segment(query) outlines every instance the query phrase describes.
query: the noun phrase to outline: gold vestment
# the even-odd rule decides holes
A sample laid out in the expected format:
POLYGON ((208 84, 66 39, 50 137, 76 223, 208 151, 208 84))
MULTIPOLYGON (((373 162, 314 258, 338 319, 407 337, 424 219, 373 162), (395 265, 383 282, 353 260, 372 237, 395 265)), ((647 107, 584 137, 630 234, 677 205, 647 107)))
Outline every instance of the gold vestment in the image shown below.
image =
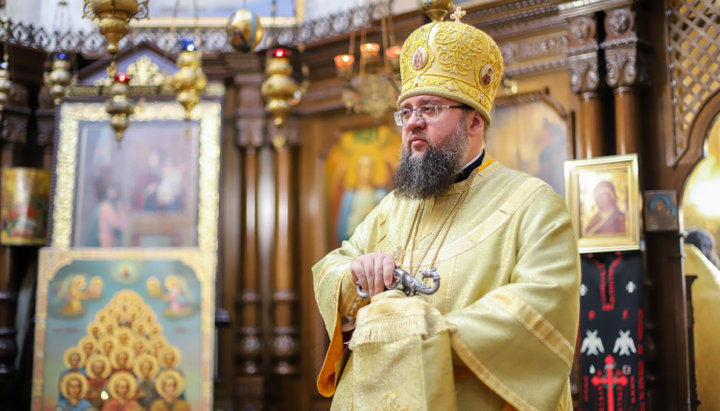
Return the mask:
POLYGON ((694 325, 695 368, 698 398, 701 402, 701 408, 708 410, 720 410, 720 392, 718 388, 720 377, 718 370, 720 366, 720 332, 718 332, 718 319, 720 315, 720 270, 711 263, 695 245, 685 243, 684 250, 686 257, 684 261, 684 270, 687 275, 696 275, 697 279, 692 286, 692 298, 694 325))
MULTIPOLYGON (((565 202, 544 182, 496 163, 487 155, 439 253, 435 266, 442 279, 439 291, 427 299, 455 329, 450 335, 457 410, 572 410, 569 379, 578 327, 580 273, 577 243, 565 202)), ((317 384, 321 394, 328 397, 334 394, 333 409, 351 411, 355 393, 347 377, 353 366, 353 353, 344 346, 341 331, 341 317, 350 315, 359 300, 350 273, 350 265, 357 256, 373 252, 393 253, 397 247, 405 244, 419 201, 396 198, 392 192, 372 211, 347 242, 330 253, 313 267, 315 295, 331 341, 317 384)), ((453 184, 446 194, 429 200, 422 217, 413 261, 418 261, 465 183, 453 184)), ((383 398, 362 400, 374 402, 369 408, 383 410, 383 398)), ((407 270, 410 258, 408 249, 399 265, 407 270)), ((424 271, 431 260, 427 258, 419 269, 424 271)), ((433 404, 432 409, 444 410, 443 404, 433 404)), ((403 398, 398 397, 395 404, 402 409, 403 398)), ((436 250, 430 249, 428 256, 434 255, 436 250)))

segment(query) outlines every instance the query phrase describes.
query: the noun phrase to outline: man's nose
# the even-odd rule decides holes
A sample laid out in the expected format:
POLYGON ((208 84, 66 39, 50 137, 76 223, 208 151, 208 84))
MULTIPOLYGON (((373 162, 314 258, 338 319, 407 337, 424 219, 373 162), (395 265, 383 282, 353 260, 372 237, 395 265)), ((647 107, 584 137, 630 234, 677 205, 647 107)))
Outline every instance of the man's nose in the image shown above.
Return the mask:
POLYGON ((417 110, 414 110, 410 115, 405 125, 405 127, 407 127, 412 130, 412 129, 419 128, 424 128, 426 123, 420 120, 419 114, 417 110))

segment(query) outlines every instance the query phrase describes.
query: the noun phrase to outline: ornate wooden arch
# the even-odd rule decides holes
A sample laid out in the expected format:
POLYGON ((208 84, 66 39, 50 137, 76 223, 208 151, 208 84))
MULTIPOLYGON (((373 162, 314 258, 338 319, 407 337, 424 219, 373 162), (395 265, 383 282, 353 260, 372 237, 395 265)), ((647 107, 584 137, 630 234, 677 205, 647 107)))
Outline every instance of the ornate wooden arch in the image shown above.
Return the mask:
POLYGON ((720 90, 716 90, 700 108, 690 128, 688 142, 688 149, 679 160, 676 166, 676 188, 678 192, 678 203, 681 204, 686 186, 690 176, 696 167, 705 156, 705 144, 708 138, 710 132, 716 120, 720 114, 720 90))

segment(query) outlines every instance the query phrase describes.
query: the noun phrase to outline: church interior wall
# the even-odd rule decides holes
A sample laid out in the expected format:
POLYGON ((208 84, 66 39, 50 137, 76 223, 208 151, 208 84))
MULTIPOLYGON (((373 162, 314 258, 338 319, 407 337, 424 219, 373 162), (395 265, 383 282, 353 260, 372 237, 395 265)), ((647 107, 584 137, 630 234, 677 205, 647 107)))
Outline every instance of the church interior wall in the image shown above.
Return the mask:
MULTIPOLYGON (((218 327, 218 370, 215 383, 215 409, 238 409, 329 410, 330 401, 318 395, 315 384, 328 340, 313 297, 311 267, 328 251, 329 211, 326 200, 324 167, 330 149, 344 131, 386 126, 397 129, 389 113, 377 121, 364 113, 348 115, 340 100, 342 84, 336 77, 331 57, 347 50, 349 34, 308 43, 306 57, 311 73, 311 87, 290 118, 293 132, 287 142, 288 157, 280 156, 270 137, 259 88, 263 78, 263 54, 252 56, 215 52, 206 55, 212 78, 225 86, 222 117, 222 145, 219 243, 218 306, 227 310, 230 324, 218 327), (278 300, 275 291, 278 252, 289 253, 291 280, 296 295, 287 302, 297 317, 292 317, 296 350, 291 359, 298 372, 289 376, 272 372, 280 357, 274 350, 278 300), (278 160, 287 162, 292 189, 288 196, 289 227, 279 228, 276 223, 278 204, 278 160), (279 229, 286 229, 291 241, 286 249, 278 250, 274 241, 279 229), (259 370, 246 373, 248 362, 255 362, 259 370), (254 352, 245 343, 262 344, 254 352)), ((661 2, 619 0, 597 1, 572 9, 567 1, 553 0, 542 2, 547 9, 537 19, 513 10, 490 13, 491 8, 516 3, 504 0, 497 2, 468 2, 471 22, 496 37, 500 46, 516 53, 506 66, 520 94, 546 91, 574 118, 575 158, 585 157, 582 140, 598 121, 605 127, 597 156, 617 153, 614 90, 601 85, 598 118, 583 116, 582 93, 573 89, 571 70, 575 56, 567 56, 572 38, 570 19, 589 16, 601 24, 612 9, 629 7, 638 14, 645 48, 639 59, 649 68, 649 81, 638 87, 641 190, 676 190, 680 208, 686 181, 702 156, 709 128, 720 111, 720 92, 714 91, 702 103, 687 133, 687 150, 682 156, 675 156, 677 132, 674 120, 673 94, 668 32, 670 0, 661 2)), ((644 232, 648 350, 648 390, 650 410, 687 409, 694 395, 690 384, 694 360, 689 353, 686 287, 683 268, 681 231, 644 232)), ((11 50, 14 74, 22 101, 15 99, 3 109, 4 120, 16 119, 25 126, 22 133, 3 124, 1 166, 52 166, 52 140, 41 120, 49 117, 54 128, 54 107, 41 98, 43 53, 17 47, 11 50)), ((35 249, 0 246, 0 329, 14 328, 15 296, 24 278, 35 275, 35 249)), ((30 388, 27 382, 32 362, 26 351, 15 376, 0 382, 0 393, 15 387, 14 405, 29 400, 30 388)), ((425 20, 409 0, 395 3, 398 42, 425 20)), ((51 21, 28 8, 33 2, 11 2, 8 11, 51 25, 51 21)), ((14 363, 15 349, 0 351, 0 365, 14 363)), ((368 38, 380 40, 378 22, 368 30, 368 38)), ((309 11, 325 7, 322 0, 305 2, 309 11)), ((73 8, 73 22, 82 21, 73 8)), ((508 96, 501 85, 498 96, 508 96)), ((606 74, 600 69, 602 83, 606 74)), ((299 61, 293 61, 299 73, 299 61)))

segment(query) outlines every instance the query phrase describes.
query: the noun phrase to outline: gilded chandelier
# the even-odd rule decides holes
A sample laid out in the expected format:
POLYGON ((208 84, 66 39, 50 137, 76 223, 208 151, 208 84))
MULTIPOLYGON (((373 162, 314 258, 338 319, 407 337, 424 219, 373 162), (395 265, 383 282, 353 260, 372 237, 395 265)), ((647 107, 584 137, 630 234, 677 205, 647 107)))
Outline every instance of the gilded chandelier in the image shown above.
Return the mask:
POLYGON ((344 84, 341 98, 348 112, 365 113, 378 120, 388 112, 394 109, 399 89, 399 63, 401 47, 396 45, 392 25, 392 18, 389 3, 385 3, 385 11, 381 17, 382 37, 384 47, 383 70, 380 69, 380 55, 381 47, 379 43, 365 42, 365 27, 361 31, 359 76, 353 77, 355 32, 351 33, 349 49, 347 54, 337 55, 334 59, 338 77, 344 84))
POLYGON ((93 19, 98 19, 100 32, 108 41, 107 52, 114 55, 119 52, 118 42, 128 33, 129 21, 134 18, 138 20, 147 18, 148 14, 148 0, 84 0, 84 16, 93 19))

